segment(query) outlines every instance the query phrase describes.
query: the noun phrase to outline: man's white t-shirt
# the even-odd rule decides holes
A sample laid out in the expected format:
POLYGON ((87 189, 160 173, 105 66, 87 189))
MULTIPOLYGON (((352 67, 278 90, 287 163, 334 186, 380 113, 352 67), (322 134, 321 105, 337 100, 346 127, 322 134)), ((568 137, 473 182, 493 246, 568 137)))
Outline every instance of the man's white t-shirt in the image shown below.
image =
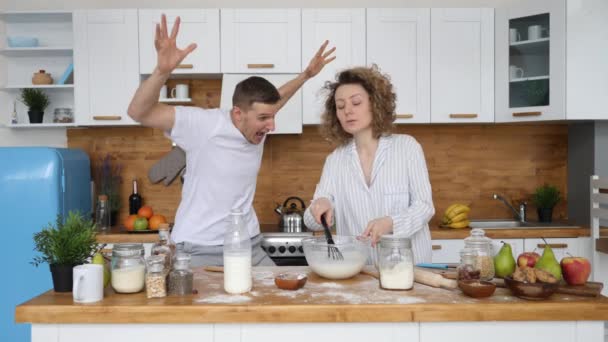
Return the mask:
POLYGON ((229 214, 232 209, 240 209, 244 214, 244 221, 251 238, 260 233, 259 223, 252 204, 255 192, 257 177, 261 163, 264 141, 257 145, 249 143, 232 122, 229 111, 220 109, 205 109, 194 107, 176 106, 174 127, 169 134, 170 138, 186 152, 186 173, 182 191, 182 198, 178 208, 172 233, 172 239, 176 242, 186 242, 207 246, 223 244, 224 234, 229 226, 229 214))

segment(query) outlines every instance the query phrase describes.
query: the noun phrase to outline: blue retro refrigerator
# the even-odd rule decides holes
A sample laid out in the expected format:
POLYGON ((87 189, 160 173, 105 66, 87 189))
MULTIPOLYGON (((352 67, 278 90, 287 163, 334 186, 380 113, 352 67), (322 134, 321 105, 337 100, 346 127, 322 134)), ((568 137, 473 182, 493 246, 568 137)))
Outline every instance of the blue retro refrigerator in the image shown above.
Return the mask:
POLYGON ((0 242, 2 279, 0 283, 0 341, 30 341, 30 325, 14 323, 15 306, 52 288, 52 280, 49 267, 46 263, 36 268, 30 263, 35 255, 33 239, 33 233, 40 231, 50 223, 55 224, 58 213, 64 216, 71 210, 78 210, 90 216, 91 210, 91 173, 89 157, 83 150, 74 149, 39 147, 0 147, 0 225, 1 237, 0 242))

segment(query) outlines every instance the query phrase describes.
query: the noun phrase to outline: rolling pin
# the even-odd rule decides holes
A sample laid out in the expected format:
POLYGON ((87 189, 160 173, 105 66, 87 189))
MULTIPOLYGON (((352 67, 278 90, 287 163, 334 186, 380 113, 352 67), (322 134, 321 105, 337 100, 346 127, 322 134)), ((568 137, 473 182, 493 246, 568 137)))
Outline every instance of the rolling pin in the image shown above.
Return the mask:
MULTIPOLYGON (((417 268, 414 268, 414 278, 415 282, 434 287, 438 288, 440 287, 448 289, 453 289, 457 288, 457 281, 452 279, 447 279, 439 273, 437 273, 417 268)), ((376 270, 366 267, 360 272, 363 274, 369 275, 375 278, 379 279, 379 274, 376 270)))
POLYGON ((439 288, 454 289, 458 287, 457 281, 452 279, 448 279, 444 278, 441 274, 425 270, 418 268, 414 268, 414 278, 415 282, 430 286, 439 288))

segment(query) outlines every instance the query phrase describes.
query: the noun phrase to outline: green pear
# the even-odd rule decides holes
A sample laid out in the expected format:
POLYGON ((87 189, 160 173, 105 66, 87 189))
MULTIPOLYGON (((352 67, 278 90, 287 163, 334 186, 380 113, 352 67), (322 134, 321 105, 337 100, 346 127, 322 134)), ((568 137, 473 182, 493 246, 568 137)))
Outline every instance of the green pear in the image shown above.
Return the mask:
POLYGON ((106 287, 109 283, 111 278, 111 274, 108 265, 107 265, 103 256, 102 253, 98 252, 93 256, 92 263, 95 264, 99 264, 104 266, 104 287, 106 287))
POLYGON ((502 278, 512 275, 516 267, 516 263, 512 253, 512 249, 510 244, 503 241, 503 245, 499 251, 494 258, 495 276, 502 278))
POLYGON ((550 246, 545 243, 545 245, 542 256, 536 263, 534 267, 548 272, 552 274, 558 281, 562 279, 562 274, 561 267, 554 254, 550 246))

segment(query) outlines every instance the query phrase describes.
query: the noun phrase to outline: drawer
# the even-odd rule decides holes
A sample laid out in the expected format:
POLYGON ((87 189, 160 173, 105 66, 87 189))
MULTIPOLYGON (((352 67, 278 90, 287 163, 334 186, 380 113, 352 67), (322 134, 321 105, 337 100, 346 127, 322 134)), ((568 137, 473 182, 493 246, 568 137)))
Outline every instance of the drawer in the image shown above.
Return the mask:
POLYGON ((432 240, 432 263, 460 263, 460 251, 464 246, 464 241, 461 239, 450 239, 446 240, 432 240))

